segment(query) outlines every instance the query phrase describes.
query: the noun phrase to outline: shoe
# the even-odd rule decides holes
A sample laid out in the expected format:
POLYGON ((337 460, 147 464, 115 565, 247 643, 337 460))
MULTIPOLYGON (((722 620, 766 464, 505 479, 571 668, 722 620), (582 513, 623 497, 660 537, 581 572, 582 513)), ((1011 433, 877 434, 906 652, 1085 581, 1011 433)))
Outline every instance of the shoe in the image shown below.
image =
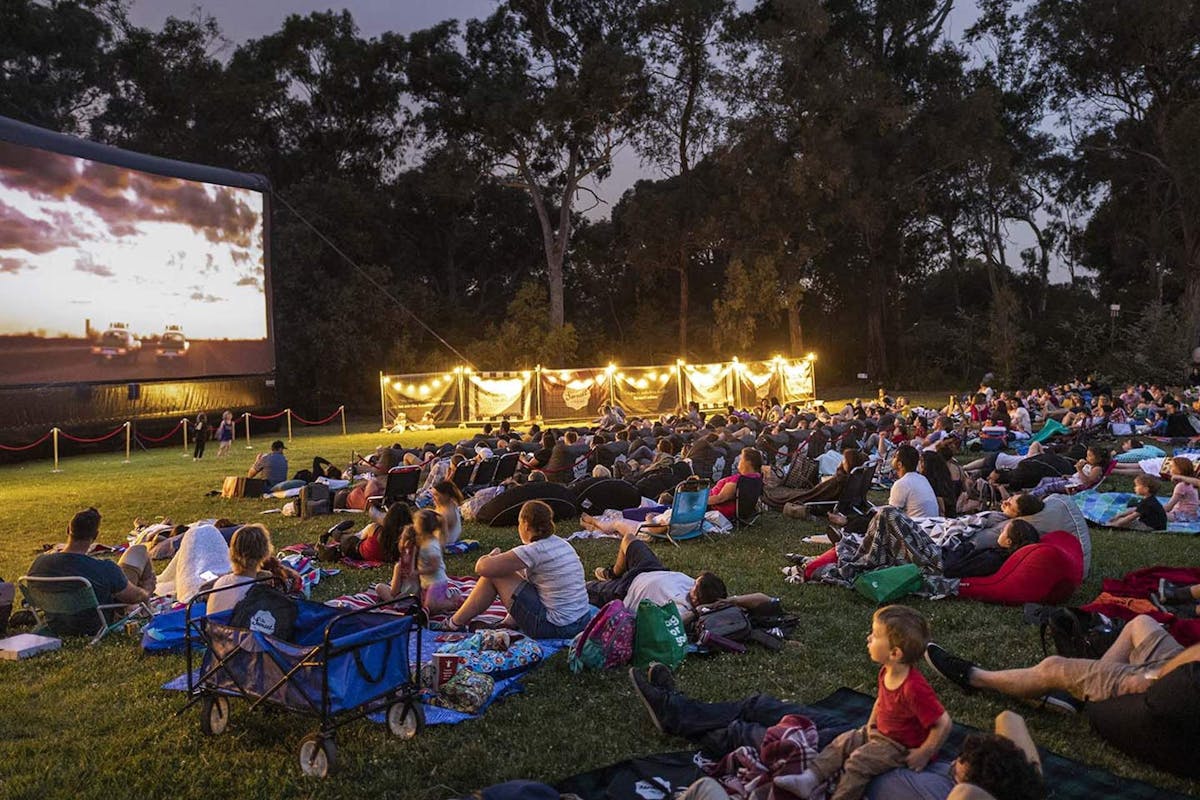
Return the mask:
POLYGON ((1054 691, 1047 694, 1041 698, 1042 706, 1048 709, 1067 714, 1076 714, 1081 712, 1085 705, 1083 701, 1078 700, 1066 692, 1060 691, 1054 691))
POLYGON ((428 624, 428 628, 433 631, 453 633, 468 632, 469 626, 460 626, 456 625, 452 622, 452 618, 447 618, 444 620, 431 620, 428 624))
POLYGON ((647 668, 646 675, 648 682, 653 686, 663 691, 674 691, 675 687, 674 677, 669 667, 659 662, 652 661, 647 668))
POLYGON ((1163 604, 1170 605, 1189 604, 1193 602, 1193 598, 1191 594, 1190 587, 1171 583, 1164 579, 1160 579, 1157 595, 1163 604))
POLYGON ((615 577, 609 567, 599 567, 595 569, 594 574, 596 579, 602 581, 612 580, 615 577))
POLYGON ((934 671, 969 694, 975 692, 969 681, 971 672, 978 666, 967 660, 949 653, 946 649, 935 643, 929 643, 925 655, 925 660, 934 671))
POLYGON ((638 697, 644 706, 654 727, 661 733, 666 733, 660 718, 658 709, 664 697, 664 692, 653 685, 649 681, 638 668, 632 666, 629 670, 629 676, 638 697))

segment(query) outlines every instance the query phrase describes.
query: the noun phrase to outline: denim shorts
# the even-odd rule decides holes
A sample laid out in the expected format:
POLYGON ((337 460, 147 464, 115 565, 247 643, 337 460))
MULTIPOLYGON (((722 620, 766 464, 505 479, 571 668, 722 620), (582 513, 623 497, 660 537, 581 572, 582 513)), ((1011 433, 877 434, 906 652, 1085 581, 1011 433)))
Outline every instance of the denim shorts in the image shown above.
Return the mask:
POLYGON ((592 615, 590 610, 573 622, 566 625, 555 625, 548 620, 547 611, 535 586, 527 582, 522 582, 513 593, 509 611, 520 631, 533 638, 557 638, 564 639, 571 638, 583 630, 592 615))

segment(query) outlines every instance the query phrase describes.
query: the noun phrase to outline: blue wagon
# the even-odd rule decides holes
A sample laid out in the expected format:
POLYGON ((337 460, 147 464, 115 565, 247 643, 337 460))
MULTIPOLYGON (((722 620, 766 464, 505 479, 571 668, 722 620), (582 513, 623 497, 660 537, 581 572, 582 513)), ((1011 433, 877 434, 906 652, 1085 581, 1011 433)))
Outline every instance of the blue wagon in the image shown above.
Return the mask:
MULTIPOLYGON (((230 697, 251 701, 250 710, 266 704, 319 718, 319 730, 302 738, 299 749, 300 767, 305 774, 323 778, 337 769, 335 730, 341 726, 378 711, 385 711, 390 733, 409 740, 424 728, 424 711, 417 699, 419 688, 409 657, 410 633, 423 622, 423 613, 413 597, 348 611, 305 600, 297 600, 298 612, 290 642, 229 624, 230 611, 207 616, 193 615, 193 605, 206 603, 208 592, 201 592, 187 605, 186 642, 189 702, 183 710, 199 703, 201 730, 211 736, 225 732, 230 716, 230 697), (204 650, 198 671, 193 670, 193 660, 201 646, 204 650), (384 607, 401 608, 405 615, 381 612, 384 607)), ((420 663, 420 638, 418 634, 416 656, 420 663)))

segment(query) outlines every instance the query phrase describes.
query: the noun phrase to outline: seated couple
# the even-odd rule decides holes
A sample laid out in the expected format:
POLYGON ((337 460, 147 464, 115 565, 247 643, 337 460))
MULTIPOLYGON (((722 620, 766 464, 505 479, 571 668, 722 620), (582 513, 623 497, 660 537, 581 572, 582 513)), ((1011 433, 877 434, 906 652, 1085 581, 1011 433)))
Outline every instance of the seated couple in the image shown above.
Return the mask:
POLYGON ((886 606, 875 613, 866 641, 869 658, 878 666, 876 702, 865 725, 834 737, 819 753, 796 759, 785 746, 798 744, 786 734, 802 721, 791 715, 805 715, 820 729, 824 719, 800 705, 759 694, 739 701, 708 703, 695 700, 678 691, 669 669, 653 663, 645 674, 635 668, 629 670, 636 692, 660 732, 680 736, 700 745, 706 758, 724 759, 709 771, 715 776, 695 782, 682 797, 692 800, 723 800, 733 795, 725 787, 745 789, 753 774, 751 786, 774 787, 801 798, 829 795, 833 800, 923 798, 1030 800, 1044 796, 1036 751, 1020 718, 1006 713, 997 720, 997 735, 969 737, 958 759, 952 762, 938 758, 953 723, 917 666, 930 638, 928 622, 915 610, 902 606, 886 606), (752 761, 744 758, 726 759, 740 748, 750 748, 752 761), (722 774, 730 761, 737 767, 737 775, 722 774))

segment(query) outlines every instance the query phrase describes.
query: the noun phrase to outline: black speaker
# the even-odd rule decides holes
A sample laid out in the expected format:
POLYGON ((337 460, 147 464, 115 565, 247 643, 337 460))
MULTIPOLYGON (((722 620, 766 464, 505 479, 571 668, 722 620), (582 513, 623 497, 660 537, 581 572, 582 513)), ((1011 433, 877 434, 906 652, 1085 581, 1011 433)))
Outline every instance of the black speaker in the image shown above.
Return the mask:
POLYGON ((128 401, 137 401, 140 397, 140 384, 136 383, 130 383, 127 388, 128 390, 128 401))

